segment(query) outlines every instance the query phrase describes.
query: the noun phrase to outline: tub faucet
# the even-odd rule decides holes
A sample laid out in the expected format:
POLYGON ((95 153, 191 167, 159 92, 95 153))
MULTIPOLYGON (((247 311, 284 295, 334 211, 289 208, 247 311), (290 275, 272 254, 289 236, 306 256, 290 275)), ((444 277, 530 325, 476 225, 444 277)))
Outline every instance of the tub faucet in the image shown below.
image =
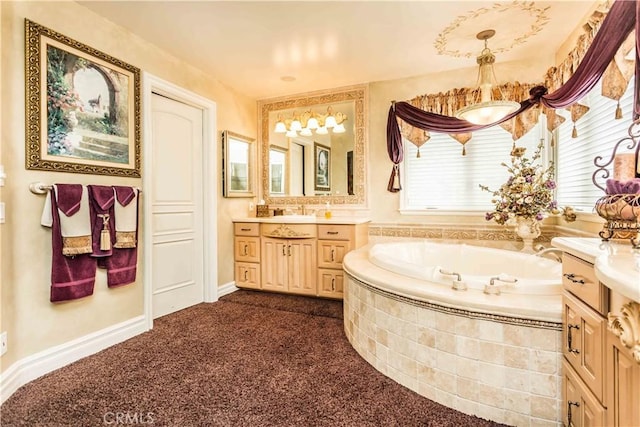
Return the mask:
POLYGON ((452 282, 452 289, 457 290, 467 290, 467 286, 466 282, 462 280, 460 273, 454 272, 450 272, 439 268, 438 272, 443 275, 451 276, 455 276, 455 278, 452 282))
POLYGON ((517 283, 518 279, 514 277, 511 277, 507 275, 502 274, 497 276, 491 277, 489 284, 485 285, 484 289, 484 293, 492 295, 500 295, 501 291, 501 285, 495 284, 495 281, 499 281, 505 283, 513 283, 513 284, 517 283))
POLYGON ((562 263, 562 258, 563 252, 561 249, 555 248, 547 248, 541 250, 536 253, 535 252, 535 256, 542 257, 546 257, 544 256, 548 254, 553 255, 554 259, 559 262, 562 263))

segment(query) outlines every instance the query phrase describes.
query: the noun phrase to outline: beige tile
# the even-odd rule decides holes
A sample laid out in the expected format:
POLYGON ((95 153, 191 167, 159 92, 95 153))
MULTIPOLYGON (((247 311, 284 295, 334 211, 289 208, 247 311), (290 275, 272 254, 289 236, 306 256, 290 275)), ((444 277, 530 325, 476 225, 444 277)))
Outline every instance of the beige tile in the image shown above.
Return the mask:
POLYGON ((399 307, 399 311, 396 317, 413 324, 417 323, 417 307, 412 305, 407 304, 397 301, 395 301, 399 307))
POLYGON ((505 410, 497 408, 490 405, 478 404, 477 411, 476 415, 481 418, 499 423, 503 423, 505 416, 505 410))
POLYGON ((554 351, 559 350, 557 344, 558 340, 558 336, 562 333, 559 331, 552 330, 546 329, 528 328, 533 330, 528 336, 528 342, 527 344, 530 348, 539 350, 554 351))
POLYGON ((412 377, 390 366, 389 365, 388 370, 386 375, 395 381, 404 386, 413 389, 417 389, 417 381, 416 376, 412 377))
POLYGON ((478 380, 480 383, 489 385, 498 388, 504 388, 505 384, 505 370, 504 366, 480 362, 479 367, 478 380))
POLYGON ((455 326, 455 316, 443 313, 436 313, 436 329, 440 331, 452 333, 456 333, 455 326))
POLYGON ((505 386, 507 389, 514 390, 518 391, 529 390, 530 384, 529 371, 520 369, 510 368, 505 367, 505 386))
POLYGON ((436 328, 436 312, 427 308, 417 307, 416 314, 416 320, 418 325, 431 328, 436 328))
POLYGON ((377 328, 376 331, 376 341, 385 346, 388 346, 388 334, 387 330, 379 328, 377 328))
POLYGON ((478 344, 479 346, 479 352, 478 354, 481 361, 493 363, 498 364, 504 364, 504 346, 498 343, 480 340, 478 344))
POLYGON ((461 335, 472 338, 479 338, 479 324, 477 319, 473 319, 461 316, 456 316, 455 318, 456 326, 456 334, 461 335))
POLYGON ((554 374, 558 372, 560 364, 558 364, 559 358, 562 354, 555 351, 533 350, 530 353, 529 368, 533 371, 541 373, 554 374))
POLYGON ((414 359, 410 358, 398 353, 394 352, 389 352, 388 359, 388 365, 392 368, 397 370, 407 376, 413 378, 417 378, 417 363, 414 359))
POLYGON ((562 427, 562 423, 560 422, 552 421, 536 418, 531 418, 530 421, 530 427, 562 427))
POLYGON ((456 357, 456 376, 462 377, 474 380, 478 380, 479 361, 471 359, 460 357, 456 357))
POLYGON ((436 348, 436 336, 437 332, 433 328, 422 326, 417 326, 417 341, 420 345, 436 348))
POLYGON ((503 328, 504 330, 504 343, 507 344, 517 346, 528 346, 534 331, 536 331, 536 329, 507 324, 504 324, 503 328))
POLYGON ((462 398, 471 400, 473 401, 477 401, 478 395, 478 385, 477 381, 462 377, 456 377, 457 385, 457 395, 462 398))
POLYGON ((376 354, 376 341, 371 338, 368 338, 367 336, 367 347, 366 347, 368 352, 375 356, 376 354))
POLYGON ((456 402, 457 398, 455 394, 442 390, 436 389, 435 396, 433 400, 439 403, 448 407, 454 407, 456 402))
POLYGON ((529 365, 530 355, 530 350, 526 348, 513 346, 504 346, 504 365, 513 368, 528 369, 529 365))
POLYGON ((450 333, 438 331, 437 330, 435 335, 436 341, 436 349, 449 353, 453 355, 456 353, 456 336, 450 333))
POLYGON ((379 343, 376 343, 376 356, 377 360, 385 364, 389 363, 388 362, 388 353, 389 351, 387 347, 379 343))
POLYGON ((421 382, 433 385, 435 384, 435 376, 436 368, 418 363, 417 366, 417 378, 419 382, 421 382))
POLYGON ((504 335, 504 324, 498 322, 494 322, 482 320, 479 322, 479 338, 485 341, 502 342, 504 335))
POLYGON ((544 374, 532 372, 530 374, 530 391, 532 394, 545 396, 555 398, 559 397, 559 391, 557 387, 557 376, 554 374, 544 374))
POLYGON ((477 394, 478 392, 478 402, 480 403, 498 408, 503 408, 506 392, 503 388, 495 387, 485 384, 478 383, 477 394))
POLYGON ((418 344, 416 348, 416 358, 415 356, 416 361, 426 366, 435 367, 436 365, 436 355, 439 351, 431 347, 421 346, 423 345, 418 344))
POLYGON ((457 410, 468 415, 476 415, 478 411, 478 403, 472 400, 468 400, 463 398, 458 397, 455 408, 453 408, 457 410))
POLYGON ((522 414, 528 417, 530 414, 530 393, 523 391, 509 390, 505 395, 505 400, 504 407, 506 410, 522 414))
POLYGON ((436 393, 436 388, 430 383, 418 382, 418 394, 419 394, 431 400, 435 401, 436 393))
POLYGON ((435 369, 435 383, 436 387, 440 390, 455 394, 456 392, 456 379, 455 375, 451 374, 452 373, 441 371, 443 370, 435 369))
POLYGON ((436 367, 441 370, 452 374, 456 374, 456 356, 452 355, 451 353, 447 353, 442 351, 436 351, 436 367))
POLYGON ((557 413, 557 407, 558 403, 557 399, 553 398, 549 398, 540 396, 533 396, 532 394, 530 403, 531 405, 531 413, 532 417, 540 418, 546 420, 552 421, 556 421, 557 413))
POLYGON ((504 423, 511 426, 524 427, 530 427, 530 416, 526 415, 516 412, 513 412, 506 409, 504 419, 504 423))
POLYGON ((417 343, 404 337, 392 333, 388 333, 388 347, 392 350, 410 358, 415 359, 416 355, 417 343))
POLYGON ((479 347, 479 340, 475 339, 457 336, 456 339, 456 354, 463 357, 472 359, 478 357, 479 347))

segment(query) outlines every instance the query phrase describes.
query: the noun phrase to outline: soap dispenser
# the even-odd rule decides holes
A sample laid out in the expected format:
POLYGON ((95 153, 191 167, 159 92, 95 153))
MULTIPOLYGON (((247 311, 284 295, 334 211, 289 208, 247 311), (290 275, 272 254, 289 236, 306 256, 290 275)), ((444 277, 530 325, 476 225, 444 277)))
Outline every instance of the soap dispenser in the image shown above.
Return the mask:
POLYGON ((325 208, 325 219, 329 219, 333 216, 332 215, 331 209, 330 202, 327 202, 325 208))

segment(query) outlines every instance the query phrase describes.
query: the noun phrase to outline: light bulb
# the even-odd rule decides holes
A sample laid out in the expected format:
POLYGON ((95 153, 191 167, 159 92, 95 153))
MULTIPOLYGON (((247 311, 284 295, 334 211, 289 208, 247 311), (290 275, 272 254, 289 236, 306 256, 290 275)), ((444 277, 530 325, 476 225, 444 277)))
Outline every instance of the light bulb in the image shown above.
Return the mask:
POLYGON ((277 133, 283 133, 287 132, 286 126, 283 121, 278 121, 275 126, 274 132, 277 133))
POLYGON ((343 124, 337 124, 333 129, 333 133, 344 133, 346 130, 343 124))
POLYGON ((316 128, 316 133, 318 134, 322 134, 320 135, 328 134, 328 131, 326 127, 324 126, 316 128))

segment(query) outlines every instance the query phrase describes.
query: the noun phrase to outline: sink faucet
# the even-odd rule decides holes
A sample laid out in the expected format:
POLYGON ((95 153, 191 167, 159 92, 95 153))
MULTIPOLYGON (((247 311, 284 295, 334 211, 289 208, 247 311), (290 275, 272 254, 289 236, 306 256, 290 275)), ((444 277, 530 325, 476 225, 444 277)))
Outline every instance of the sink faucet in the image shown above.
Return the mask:
POLYGON ((536 254, 535 252, 535 256, 541 257, 545 257, 545 255, 550 254, 548 255, 553 255, 555 260, 561 263, 562 263, 562 260, 563 250, 556 248, 548 248, 540 250, 536 254))

